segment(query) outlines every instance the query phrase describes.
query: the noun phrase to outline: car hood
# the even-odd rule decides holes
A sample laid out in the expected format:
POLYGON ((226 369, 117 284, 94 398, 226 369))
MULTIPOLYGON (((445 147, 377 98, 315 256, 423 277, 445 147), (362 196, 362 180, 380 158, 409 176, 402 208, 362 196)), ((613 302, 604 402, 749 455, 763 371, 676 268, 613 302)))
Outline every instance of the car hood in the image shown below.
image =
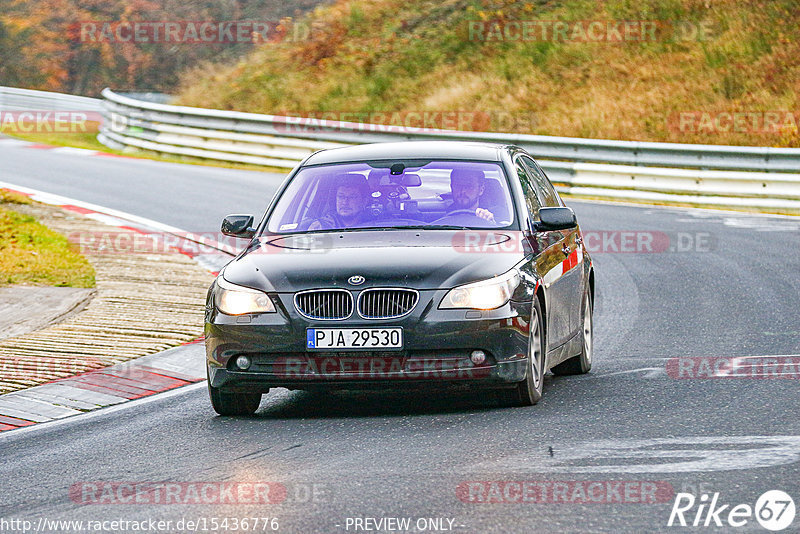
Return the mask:
POLYGON ((221 276, 232 283, 266 291, 285 293, 324 287, 341 287, 355 289, 347 280, 354 276, 362 276, 366 280, 359 287, 409 287, 417 289, 431 289, 448 288, 502 274, 516 265, 526 254, 518 244, 518 232, 486 231, 470 232, 470 247, 464 246, 466 233, 455 231, 395 231, 366 231, 262 237, 244 253, 225 267, 221 276))

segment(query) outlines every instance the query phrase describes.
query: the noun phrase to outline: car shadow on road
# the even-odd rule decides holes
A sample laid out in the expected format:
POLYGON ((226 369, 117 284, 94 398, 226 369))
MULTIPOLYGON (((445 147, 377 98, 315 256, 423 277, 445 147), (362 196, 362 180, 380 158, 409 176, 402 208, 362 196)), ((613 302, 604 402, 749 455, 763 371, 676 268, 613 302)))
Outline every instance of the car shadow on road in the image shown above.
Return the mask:
MULTIPOLYGON (((263 398, 261 407, 253 418, 290 419, 396 416, 446 414, 514 409, 506 399, 506 391, 483 389, 453 389, 431 388, 432 389, 356 391, 299 391, 275 390, 263 398)), ((545 399, 552 377, 547 376, 544 383, 545 399)))

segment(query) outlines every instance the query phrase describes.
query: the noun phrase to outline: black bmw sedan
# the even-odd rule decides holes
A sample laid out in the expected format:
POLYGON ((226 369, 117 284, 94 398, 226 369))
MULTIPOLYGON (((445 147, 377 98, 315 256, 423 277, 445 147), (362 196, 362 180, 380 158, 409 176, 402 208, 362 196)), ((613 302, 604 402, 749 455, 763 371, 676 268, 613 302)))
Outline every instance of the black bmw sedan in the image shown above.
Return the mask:
POLYGON ((542 397, 543 373, 576 374, 589 372, 592 362, 594 272, 573 212, 566 207, 538 164, 520 147, 458 142, 409 142, 373 144, 326 150, 311 155, 288 176, 257 225, 250 215, 230 215, 222 222, 222 233, 250 240, 245 249, 222 270, 208 292, 205 320, 208 384, 212 406, 222 416, 256 412, 262 395, 275 386, 293 389, 355 389, 462 385, 500 389, 512 405, 533 405, 542 397))

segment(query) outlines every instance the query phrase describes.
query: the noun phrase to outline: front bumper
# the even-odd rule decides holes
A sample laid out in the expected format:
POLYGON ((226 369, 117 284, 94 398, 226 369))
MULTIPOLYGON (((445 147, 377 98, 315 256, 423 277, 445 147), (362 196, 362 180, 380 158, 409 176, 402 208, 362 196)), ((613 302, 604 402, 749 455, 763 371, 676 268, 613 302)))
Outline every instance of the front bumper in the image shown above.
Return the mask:
POLYGON ((440 310, 433 304, 440 302, 444 291, 421 291, 419 304, 413 313, 400 319, 380 320, 313 321, 303 318, 293 308, 291 295, 279 294, 277 313, 237 317, 227 316, 209 307, 206 318, 205 337, 209 385, 229 391, 263 392, 274 387, 297 389, 356 389, 480 385, 499 387, 516 383, 525 378, 530 304, 512 301, 498 309, 489 311, 440 310), (306 328, 403 327, 404 346, 402 350, 327 352, 306 350, 306 328), (486 363, 476 366, 469 360, 473 350, 483 350, 487 355, 486 363), (251 365, 245 370, 236 367, 236 359, 242 355, 250 357, 251 365))

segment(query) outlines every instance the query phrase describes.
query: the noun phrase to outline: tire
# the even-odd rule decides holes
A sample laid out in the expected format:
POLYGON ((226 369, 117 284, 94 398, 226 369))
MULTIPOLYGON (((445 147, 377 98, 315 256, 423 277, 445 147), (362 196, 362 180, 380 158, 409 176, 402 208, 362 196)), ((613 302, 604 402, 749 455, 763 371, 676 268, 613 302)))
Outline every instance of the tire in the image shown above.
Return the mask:
POLYGON ((526 378, 515 386, 510 393, 511 404, 515 406, 531 406, 536 404, 542 397, 544 377, 545 351, 545 340, 541 308, 539 299, 534 297, 534 304, 532 309, 530 321, 526 378))
POLYGON ((552 368, 553 373, 560 376, 584 374, 589 372, 592 366, 593 346, 593 302, 588 287, 583 297, 581 326, 582 346, 581 353, 571 358, 552 368))
POLYGON ((255 413, 259 407, 262 395, 261 393, 250 393, 226 392, 211 386, 209 380, 208 385, 208 391, 212 406, 216 413, 223 416, 250 415, 255 413))

